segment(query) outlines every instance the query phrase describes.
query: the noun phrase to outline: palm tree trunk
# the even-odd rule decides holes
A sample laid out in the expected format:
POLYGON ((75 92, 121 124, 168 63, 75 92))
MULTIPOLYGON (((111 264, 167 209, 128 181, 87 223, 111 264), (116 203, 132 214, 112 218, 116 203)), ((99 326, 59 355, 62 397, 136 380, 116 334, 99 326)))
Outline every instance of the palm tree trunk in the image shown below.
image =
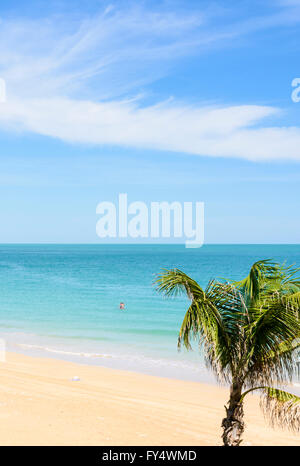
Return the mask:
POLYGON ((230 400, 229 398, 228 409, 225 405, 226 412, 226 416, 222 422, 223 432, 222 437, 224 446, 239 446, 241 442, 241 436, 244 430, 244 424, 243 419, 244 415, 243 404, 240 400, 241 400, 242 385, 237 383, 233 383, 230 390, 230 400))

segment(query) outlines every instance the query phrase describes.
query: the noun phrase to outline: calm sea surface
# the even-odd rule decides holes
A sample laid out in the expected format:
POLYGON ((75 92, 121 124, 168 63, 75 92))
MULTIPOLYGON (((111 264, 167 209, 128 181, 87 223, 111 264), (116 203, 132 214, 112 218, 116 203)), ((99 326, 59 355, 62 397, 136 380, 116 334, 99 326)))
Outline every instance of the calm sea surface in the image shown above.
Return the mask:
POLYGON ((246 276, 252 263, 260 259, 268 258, 300 266, 300 245, 206 245, 199 249, 186 249, 180 245, 164 246, 130 245, 0 245, 0 337, 5 338, 7 349, 33 355, 55 357, 83 363, 94 364, 166 376, 197 380, 211 380, 205 368, 202 357, 197 351, 177 353, 177 333, 188 305, 188 300, 184 298, 167 300, 156 293, 152 284, 156 274, 163 268, 178 267, 198 281, 203 287, 213 277, 236 279, 246 276), (118 308, 122 300, 126 306, 125 312, 118 308))

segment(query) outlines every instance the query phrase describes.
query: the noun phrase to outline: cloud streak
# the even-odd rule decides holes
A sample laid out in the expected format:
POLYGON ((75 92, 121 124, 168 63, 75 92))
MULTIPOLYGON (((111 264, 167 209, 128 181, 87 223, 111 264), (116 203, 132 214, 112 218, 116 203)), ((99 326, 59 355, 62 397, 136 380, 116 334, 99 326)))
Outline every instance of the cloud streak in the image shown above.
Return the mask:
MULTIPOLYGON (((66 23, 64 19, 24 20, 2 21, 0 32, 0 73, 7 81, 8 94, 6 103, 0 105, 0 127, 12 131, 28 131, 74 143, 102 145, 106 144, 149 149, 163 150, 215 157, 236 157, 252 160, 286 159, 299 160, 300 128, 292 127, 266 126, 267 117, 280 117, 280 111, 270 106, 245 105, 208 107, 199 105, 193 106, 173 100, 145 106, 142 99, 130 98, 138 89, 166 74, 173 63, 203 47, 229 40, 245 32, 247 28, 240 24, 228 32, 221 28, 216 32, 209 28, 210 19, 206 11, 190 14, 160 13, 135 7, 126 12, 110 7, 93 18, 71 19, 66 23)), ((248 22, 248 28, 262 28, 262 20, 248 22)), ((269 27, 281 20, 279 16, 274 15, 265 23, 269 27)))
POLYGON ((107 144, 111 145, 182 152, 190 154, 223 157, 237 157, 255 161, 262 160, 287 158, 293 160, 299 160, 300 128, 255 127, 266 118, 276 115, 279 111, 273 107, 253 106, 210 107, 199 108, 168 103, 140 108, 136 102, 120 101, 102 103, 56 98, 9 102, 0 108, 0 121, 12 130, 24 130, 60 139, 72 143, 77 143, 103 145, 107 144))
POLYGON ((203 15, 178 15, 174 13, 157 13, 137 7, 127 11, 115 9, 111 7, 92 17, 86 17, 82 19, 48 18, 33 20, 2 20, 0 31, 0 68, 2 77, 6 79, 13 94, 32 97, 52 95, 77 96, 91 92, 100 99, 115 97, 134 89, 139 85, 151 82, 166 73, 170 64, 191 53, 199 44, 199 30, 204 20, 203 15))

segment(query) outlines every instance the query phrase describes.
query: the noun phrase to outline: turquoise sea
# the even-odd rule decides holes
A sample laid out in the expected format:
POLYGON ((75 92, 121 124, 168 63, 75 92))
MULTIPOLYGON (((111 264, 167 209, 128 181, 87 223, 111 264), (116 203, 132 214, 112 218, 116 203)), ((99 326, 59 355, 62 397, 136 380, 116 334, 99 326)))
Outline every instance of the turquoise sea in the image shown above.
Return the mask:
POLYGON ((7 349, 28 354, 66 359, 82 363, 93 364, 171 377, 195 380, 213 380, 206 369, 199 351, 188 352, 184 350, 177 352, 177 333, 188 305, 188 300, 184 298, 168 300, 157 294, 152 284, 156 274, 163 268, 178 267, 197 280, 204 286, 213 277, 236 279, 245 276, 254 261, 268 258, 300 266, 300 245, 206 245, 198 249, 187 249, 181 245, 0 245, 0 337, 5 339, 7 349), (121 311, 118 306, 122 300, 125 304, 125 310, 121 311))

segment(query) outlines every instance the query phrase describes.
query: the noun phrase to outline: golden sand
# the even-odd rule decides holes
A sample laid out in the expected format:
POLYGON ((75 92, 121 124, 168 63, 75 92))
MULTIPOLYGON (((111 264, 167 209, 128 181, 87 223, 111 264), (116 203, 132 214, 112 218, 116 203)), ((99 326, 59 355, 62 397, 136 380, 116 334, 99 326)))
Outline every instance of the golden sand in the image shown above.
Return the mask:
MULTIPOLYGON (((37 358, 11 353, 7 353, 7 362, 0 365, 0 445, 187 445, 220 445, 221 423, 228 394, 228 389, 211 385, 168 379, 92 366, 81 365, 53 359, 37 358), (73 376, 78 376, 80 381, 72 381, 73 376)), ((300 445, 300 436, 280 429, 275 430, 268 426, 259 407, 258 397, 251 394, 245 404, 245 414, 246 428, 243 444, 248 445, 300 445)))

